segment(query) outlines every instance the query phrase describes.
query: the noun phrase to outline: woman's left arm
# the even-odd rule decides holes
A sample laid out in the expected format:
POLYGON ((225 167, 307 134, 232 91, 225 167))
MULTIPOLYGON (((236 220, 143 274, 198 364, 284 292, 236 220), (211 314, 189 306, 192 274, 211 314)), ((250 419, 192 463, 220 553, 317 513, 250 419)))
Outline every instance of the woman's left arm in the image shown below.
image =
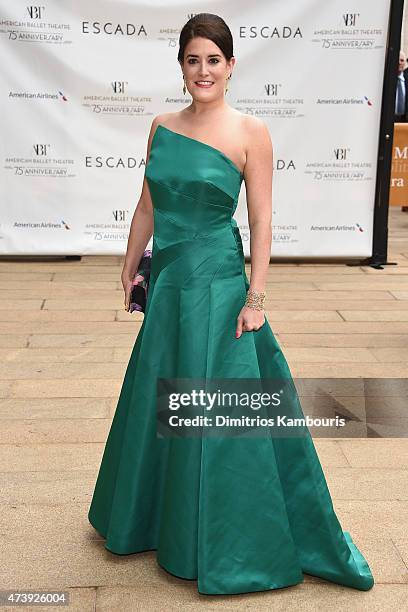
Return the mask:
MULTIPOLYGON (((250 233, 250 245, 251 267, 250 283, 248 297, 256 296, 260 293, 265 293, 267 275, 270 261, 272 234, 272 189, 273 167, 273 147, 268 128, 262 120, 254 117, 247 117, 248 142, 246 162, 244 172, 250 233)), ((240 338, 242 331, 257 331, 264 323, 264 311, 255 309, 244 304, 238 316, 237 321, 236 337, 240 338)))

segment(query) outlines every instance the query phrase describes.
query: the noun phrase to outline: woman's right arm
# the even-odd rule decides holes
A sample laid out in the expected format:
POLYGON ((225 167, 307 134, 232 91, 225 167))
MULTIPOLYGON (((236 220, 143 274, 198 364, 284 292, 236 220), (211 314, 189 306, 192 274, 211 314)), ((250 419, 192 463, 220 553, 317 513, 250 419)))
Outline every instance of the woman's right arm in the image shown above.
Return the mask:
MULTIPOLYGON (((125 258, 121 278, 123 287, 125 294, 125 310, 129 311, 130 305, 130 296, 133 279, 144 251, 153 233, 154 228, 153 215, 153 207, 150 193, 146 177, 144 176, 142 191, 132 219, 125 258)), ((150 155, 151 142, 160 117, 156 117, 153 121, 150 130, 147 147, 146 166, 150 155)))

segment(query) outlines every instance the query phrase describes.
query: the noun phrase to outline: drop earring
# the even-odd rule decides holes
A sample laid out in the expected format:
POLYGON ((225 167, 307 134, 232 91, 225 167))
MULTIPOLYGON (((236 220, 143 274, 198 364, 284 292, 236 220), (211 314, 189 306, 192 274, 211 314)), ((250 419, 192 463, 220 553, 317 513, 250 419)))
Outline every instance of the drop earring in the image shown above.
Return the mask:
POLYGON ((186 86, 184 76, 183 74, 183 82, 184 80, 183 91, 184 95, 186 95, 186 86))
POLYGON ((226 80, 225 93, 226 94, 228 90, 228 80, 231 79, 231 73, 227 78, 226 80))

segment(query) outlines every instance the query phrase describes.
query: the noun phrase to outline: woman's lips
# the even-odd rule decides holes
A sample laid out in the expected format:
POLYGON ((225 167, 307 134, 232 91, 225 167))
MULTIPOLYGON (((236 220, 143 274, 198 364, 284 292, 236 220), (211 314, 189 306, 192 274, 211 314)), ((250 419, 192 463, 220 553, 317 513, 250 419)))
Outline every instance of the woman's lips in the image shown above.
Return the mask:
POLYGON ((213 84, 214 83, 208 84, 204 84, 197 82, 194 83, 199 87, 204 88, 210 88, 213 84))

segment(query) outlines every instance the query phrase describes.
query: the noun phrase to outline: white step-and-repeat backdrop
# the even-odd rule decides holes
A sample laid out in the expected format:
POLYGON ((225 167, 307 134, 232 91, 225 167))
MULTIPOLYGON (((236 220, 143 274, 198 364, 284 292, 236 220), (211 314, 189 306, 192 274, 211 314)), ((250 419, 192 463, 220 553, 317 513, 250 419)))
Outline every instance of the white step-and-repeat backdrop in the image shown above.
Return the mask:
MULTIPOLYGON (((270 129, 274 148, 272 256, 330 256, 360 257, 371 256, 374 196, 381 102, 390 1, 299 0, 292 2, 273 0, 210 2, 169 2, 126 0, 55 0, 32 5, 20 0, 0 0, 1 80, 0 254, 124 254, 130 223, 141 192, 145 166, 147 136, 152 118, 159 113, 176 111, 191 103, 190 95, 183 96, 181 72, 177 59, 179 31, 194 12, 213 12, 223 17, 233 33, 236 64, 227 95, 228 103, 243 112, 262 118, 270 129)), ((246 254, 250 252, 244 183, 236 215, 246 254)))

